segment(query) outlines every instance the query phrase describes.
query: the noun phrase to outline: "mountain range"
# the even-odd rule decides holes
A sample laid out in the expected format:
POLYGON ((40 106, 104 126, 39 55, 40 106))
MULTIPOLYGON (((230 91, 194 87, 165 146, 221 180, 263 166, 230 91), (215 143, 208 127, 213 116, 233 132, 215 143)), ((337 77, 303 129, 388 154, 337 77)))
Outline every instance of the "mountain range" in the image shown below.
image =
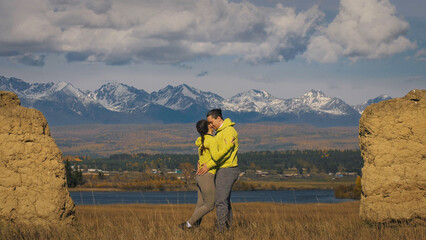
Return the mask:
POLYGON ((214 108, 221 108, 225 118, 229 117, 235 122, 249 122, 272 121, 290 123, 305 123, 317 126, 357 126, 362 112, 368 105, 392 98, 387 95, 383 95, 354 106, 350 106, 340 99, 335 97, 329 97, 319 90, 311 90, 300 97, 287 99, 276 98, 264 90, 251 90, 240 93, 230 98, 226 99, 214 93, 203 91, 184 84, 176 86, 168 86, 155 92, 149 93, 144 90, 120 83, 108 83, 103 85, 95 91, 83 91, 66 82, 52 83, 35 83, 31 84, 17 78, 0 76, 0 90, 15 92, 20 98, 23 106, 38 109, 44 114, 50 125, 56 126, 95 123, 113 124, 118 123, 184 123, 195 122, 199 119, 203 118, 208 110, 214 108))

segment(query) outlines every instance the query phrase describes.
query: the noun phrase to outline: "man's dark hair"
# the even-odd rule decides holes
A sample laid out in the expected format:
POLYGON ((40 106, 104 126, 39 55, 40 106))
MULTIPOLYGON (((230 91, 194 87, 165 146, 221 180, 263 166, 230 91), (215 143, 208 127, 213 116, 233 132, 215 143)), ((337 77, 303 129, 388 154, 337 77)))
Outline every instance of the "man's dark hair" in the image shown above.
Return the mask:
POLYGON ((217 119, 217 117, 221 117, 222 121, 223 120, 222 111, 221 109, 213 109, 208 112, 206 117, 207 117, 211 116, 212 118, 217 119))

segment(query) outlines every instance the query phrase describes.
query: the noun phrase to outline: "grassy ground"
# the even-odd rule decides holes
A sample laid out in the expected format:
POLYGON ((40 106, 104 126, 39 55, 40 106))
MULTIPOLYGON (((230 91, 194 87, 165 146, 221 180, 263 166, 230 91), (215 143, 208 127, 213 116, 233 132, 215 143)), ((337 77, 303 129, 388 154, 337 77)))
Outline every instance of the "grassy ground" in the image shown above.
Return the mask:
POLYGON ((234 223, 233 228, 223 233, 216 232, 214 226, 214 213, 207 214, 200 228, 189 231, 183 231, 177 228, 177 224, 189 218, 195 205, 150 205, 146 204, 134 205, 113 205, 77 206, 76 214, 78 221, 75 228, 65 228, 61 227, 46 229, 31 227, 20 227, 8 225, 0 225, 0 239, 116 239, 183 239, 187 240, 198 239, 345 239, 426 239, 426 227, 407 223, 396 225, 371 226, 364 223, 358 216, 359 202, 350 202, 337 204, 286 204, 264 203, 234 203, 234 223))

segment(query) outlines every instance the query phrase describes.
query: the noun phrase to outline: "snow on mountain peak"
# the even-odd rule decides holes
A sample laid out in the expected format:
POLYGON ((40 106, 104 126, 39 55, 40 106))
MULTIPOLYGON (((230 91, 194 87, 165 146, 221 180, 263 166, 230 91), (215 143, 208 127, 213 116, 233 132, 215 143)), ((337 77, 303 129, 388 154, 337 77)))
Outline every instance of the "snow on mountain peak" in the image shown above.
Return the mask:
POLYGON ((103 99, 107 96, 117 98, 124 96, 130 93, 129 88, 130 87, 124 84, 114 82, 112 83, 108 83, 103 85, 97 90, 95 90, 95 94, 98 99, 99 96, 99 99, 103 99))
MULTIPOLYGON (((315 114, 348 115, 352 116, 357 114, 353 107, 349 106, 342 99, 326 96, 321 90, 311 90, 299 97, 284 99, 278 98, 263 90, 251 89, 240 93, 228 99, 224 99, 218 95, 210 92, 205 92, 185 84, 174 86, 169 85, 157 91, 150 94, 144 91, 122 83, 113 82, 102 85, 97 91, 82 91, 71 84, 65 82, 53 83, 39 83, 29 84, 18 79, 0 77, 0 89, 5 90, 17 91, 13 89, 19 89, 19 94, 25 97, 27 102, 35 102, 39 100, 58 101, 62 104, 66 102, 71 102, 71 105, 75 106, 73 111, 83 113, 85 109, 89 109, 87 106, 92 103, 110 111, 131 113, 137 111, 142 112, 146 111, 151 104, 158 105, 174 110, 180 111, 185 110, 193 106, 197 110, 217 108, 235 112, 252 112, 267 116, 272 118, 278 114, 288 114, 299 116, 305 113, 309 115, 315 114)), ((387 95, 383 95, 377 98, 386 99, 387 95)))
POLYGON ((298 109, 298 111, 314 111, 326 113, 336 115, 347 115, 348 111, 351 107, 338 98, 326 96, 322 91, 318 90, 311 90, 306 93, 300 98, 295 98, 292 104, 296 108, 293 109, 298 109))
POLYGON ((362 114, 366 107, 374 103, 376 103, 387 100, 391 99, 393 98, 388 95, 384 94, 375 98, 365 101, 361 104, 353 106, 353 108, 359 112, 361 114, 362 114))
POLYGON ((198 98, 201 93, 202 92, 189 86, 185 84, 184 84, 177 86, 177 87, 184 96, 191 98, 195 100, 198 98))
POLYGON ((276 98, 264 90, 256 90, 252 89, 238 94, 224 101, 223 106, 226 110, 241 112, 258 112, 269 116, 281 113, 295 113, 297 114, 301 112, 317 112, 326 113, 334 115, 344 115, 348 114, 348 110, 350 107, 340 99, 327 97, 322 91, 316 90, 311 90, 300 97, 299 98, 285 99, 276 98))
POLYGON ((47 90, 44 95, 46 97, 53 95, 53 94, 61 92, 69 96, 73 96, 81 101, 85 105, 86 105, 94 101, 92 98, 82 91, 71 84, 66 82, 60 81, 62 82, 55 83, 52 85, 45 85, 46 87, 50 86, 50 89, 45 89, 47 90))
POLYGON ((259 98, 269 99, 273 96, 264 90, 258 90, 252 89, 246 92, 246 93, 251 95, 252 96, 261 99, 259 98))
POLYGON ((62 81, 61 82, 55 83, 52 88, 53 91, 60 91, 65 88, 69 86, 70 85, 72 85, 66 82, 62 81))
POLYGON ((241 112, 260 112, 267 115, 273 115, 278 113, 283 108, 284 100, 274 97, 270 94, 264 90, 258 90, 252 89, 247 91, 240 93, 228 99, 223 102, 223 108, 226 110, 241 112))
POLYGON ((103 106, 107 109, 112 111, 119 112, 131 112, 142 109, 149 101, 149 95, 146 91, 137 89, 122 83, 113 82, 102 85, 99 89, 94 91, 94 98, 103 106))
POLYGON ((230 98, 235 100, 238 99, 259 99, 257 100, 266 99, 271 99, 276 98, 264 90, 261 90, 251 89, 244 92, 242 92, 230 98))
POLYGON ((151 94, 151 98, 154 103, 160 105, 170 108, 174 110, 182 110, 186 109, 194 104, 198 104, 207 108, 215 108, 220 107, 223 100, 223 98, 218 95, 214 94, 210 92, 204 92, 198 89, 189 86, 185 84, 182 84, 175 87, 169 85, 164 88, 159 90, 158 92, 154 92, 151 94))
POLYGON ((322 91, 318 90, 310 90, 302 96, 302 98, 307 99, 311 99, 311 101, 316 101, 314 100, 321 101, 319 100, 329 99, 322 91))

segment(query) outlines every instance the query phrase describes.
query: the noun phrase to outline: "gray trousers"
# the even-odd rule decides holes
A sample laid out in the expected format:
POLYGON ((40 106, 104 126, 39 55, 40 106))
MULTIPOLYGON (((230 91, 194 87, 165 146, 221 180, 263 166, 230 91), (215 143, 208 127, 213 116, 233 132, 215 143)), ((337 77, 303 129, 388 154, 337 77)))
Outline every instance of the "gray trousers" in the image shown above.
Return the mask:
POLYGON ((231 168, 221 168, 217 170, 215 181, 216 189, 216 199, 215 201, 217 218, 218 230, 222 231, 226 228, 230 227, 232 223, 233 216, 232 212, 231 201, 230 202, 232 188, 239 175, 239 167, 233 167, 231 168))
POLYGON ((207 173, 201 176, 196 176, 196 180, 198 188, 198 198, 196 207, 192 216, 188 221, 192 225, 196 226, 201 223, 202 217, 214 209, 215 195, 215 185, 214 181, 215 175, 207 173))

